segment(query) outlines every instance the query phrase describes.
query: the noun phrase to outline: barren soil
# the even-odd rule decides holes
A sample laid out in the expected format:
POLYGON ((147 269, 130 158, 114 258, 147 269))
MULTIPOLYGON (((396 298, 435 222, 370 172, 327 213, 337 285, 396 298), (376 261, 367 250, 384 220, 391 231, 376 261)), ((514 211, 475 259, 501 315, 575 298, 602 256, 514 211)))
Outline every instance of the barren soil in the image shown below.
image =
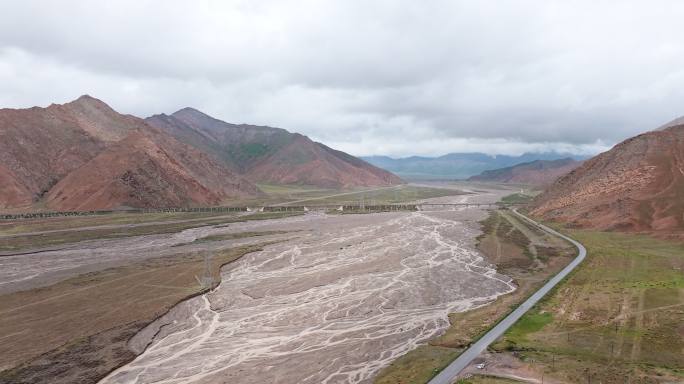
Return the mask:
MULTIPOLYGON (((131 340, 131 349, 152 342, 138 358, 108 376, 102 383, 176 383, 180 382, 217 383, 309 383, 370 382, 374 374, 399 356, 443 332, 449 325, 448 314, 485 304, 514 289, 511 279, 498 273, 474 246, 479 226, 477 222, 485 217, 484 210, 456 208, 449 210, 352 215, 309 214, 304 220, 284 227, 261 222, 260 230, 304 230, 298 239, 272 245, 224 268, 221 285, 211 293, 186 301, 131 340)), ((441 202, 496 201, 508 191, 488 191, 469 195, 438 198, 441 202)))

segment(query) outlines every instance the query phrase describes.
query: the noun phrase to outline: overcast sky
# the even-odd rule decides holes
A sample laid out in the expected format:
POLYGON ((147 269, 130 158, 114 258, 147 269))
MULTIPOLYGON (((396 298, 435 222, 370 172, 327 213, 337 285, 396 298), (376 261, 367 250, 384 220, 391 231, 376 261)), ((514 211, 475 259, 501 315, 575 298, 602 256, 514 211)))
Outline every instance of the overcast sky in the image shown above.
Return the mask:
POLYGON ((434 1, 428 0, 248 1, 65 1, 0 1, 0 107, 21 108, 67 102, 85 93, 100 98, 119 111, 143 117, 191 106, 228 122, 277 126, 301 133, 356 155, 380 154, 398 156, 480 151, 492 154, 517 154, 527 151, 558 151, 592 155, 626 138, 684 114, 684 1, 434 1))

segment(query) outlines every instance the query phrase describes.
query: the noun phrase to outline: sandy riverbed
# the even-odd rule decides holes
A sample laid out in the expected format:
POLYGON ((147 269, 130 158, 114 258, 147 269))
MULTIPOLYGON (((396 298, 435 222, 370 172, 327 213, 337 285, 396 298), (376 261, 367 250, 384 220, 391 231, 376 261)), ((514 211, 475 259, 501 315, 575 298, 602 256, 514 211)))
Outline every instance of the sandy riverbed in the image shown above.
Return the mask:
MULTIPOLYGON (((298 238, 270 246, 263 251, 246 256, 223 270, 221 285, 211 293, 185 302, 142 332, 132 341, 131 346, 145 351, 134 361, 109 375, 103 383, 265 383, 368 383, 375 373, 394 359, 445 329, 449 312, 462 311, 490 301, 514 288, 507 277, 499 275, 474 248, 474 239, 478 232, 477 221, 485 216, 484 210, 463 209, 357 215, 335 215, 313 214, 298 218, 259 222, 238 223, 229 227, 229 231, 262 230, 298 230, 298 238)), ((439 198, 443 202, 493 202, 506 192, 492 190, 474 195, 439 198)))

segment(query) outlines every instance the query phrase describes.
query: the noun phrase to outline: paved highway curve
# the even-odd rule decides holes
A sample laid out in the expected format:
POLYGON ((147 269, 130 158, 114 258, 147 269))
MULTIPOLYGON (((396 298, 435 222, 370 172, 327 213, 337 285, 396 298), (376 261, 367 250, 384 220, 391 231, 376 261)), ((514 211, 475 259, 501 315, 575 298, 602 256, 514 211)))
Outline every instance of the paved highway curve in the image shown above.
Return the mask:
POLYGON ((450 384, 454 382, 457 375, 467 366, 491 344, 501 336, 543 297, 582 262, 586 256, 586 249, 582 244, 548 227, 538 223, 514 210, 512 211, 523 219, 547 232, 562 238, 573 244, 578 250, 578 256, 568 265, 512 312, 476 342, 467 349, 455 360, 430 381, 429 384, 450 384))

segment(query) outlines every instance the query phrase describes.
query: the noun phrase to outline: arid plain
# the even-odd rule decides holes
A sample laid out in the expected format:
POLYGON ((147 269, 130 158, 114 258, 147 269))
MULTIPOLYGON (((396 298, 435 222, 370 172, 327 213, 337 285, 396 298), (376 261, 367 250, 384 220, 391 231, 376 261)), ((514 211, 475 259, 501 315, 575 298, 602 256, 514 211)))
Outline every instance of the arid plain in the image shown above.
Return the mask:
MULTIPOLYGON (((133 362, 112 373, 103 383, 151 382, 314 383, 369 382, 375 373, 401 355, 444 330, 448 325, 448 314, 479 306, 515 289, 510 278, 498 274, 474 247, 480 220, 486 216, 482 209, 442 207, 433 211, 377 213, 358 215, 331 215, 311 213, 303 217, 231 226, 230 231, 262 230, 273 231, 298 231, 298 238, 265 247, 263 251, 250 254, 223 269, 221 285, 210 293, 184 302, 131 340, 135 349, 150 344, 133 362)), ((441 202, 495 202, 503 192, 491 190, 435 199, 441 202)))
MULTIPOLYGON (((177 258, 179 254, 197 256, 182 262, 195 262, 194 277, 218 274, 218 265, 209 261, 227 250, 242 250, 245 256, 221 268, 220 285, 209 292, 167 307, 171 310, 145 327, 130 329, 124 347, 137 358, 109 374, 102 383, 192 382, 281 382, 370 382, 376 373, 400 356, 444 331, 449 325, 448 314, 481 306, 516 288, 510 278, 499 274, 475 247, 481 220, 487 216, 483 207, 425 206, 419 211, 348 214, 314 211, 301 215, 285 215, 257 218, 258 214, 216 215, 199 219, 172 220, 124 225, 127 230, 163 225, 171 226, 163 233, 89 240, 31 251, 15 250, 16 255, 3 257, 3 291, 7 296, 48 289, 58 281, 91 275, 96 282, 101 271, 110 271, 177 258)), ((422 200, 433 203, 496 202, 511 190, 471 188, 464 194, 451 185, 453 195, 422 200)), ((130 281, 158 291, 181 289, 175 281, 153 281, 143 275, 130 281)), ((56 353, 46 346, 41 350, 22 347, 18 336, 14 358, 43 354, 41 359, 56 353)), ((9 323, 25 306, 10 300, 3 308, 9 323)), ((91 321, 131 308, 127 305, 109 308, 91 321)), ((47 308, 54 297, 47 295, 28 305, 47 308)), ((189 282, 180 293, 186 295, 199 291, 198 282, 189 282)), ((112 369, 131 358, 112 359, 112 369)), ((80 282, 83 291, 88 292, 91 282, 80 282)), ((20 377, 33 377, 20 369, 20 377)), ((64 377, 80 377, 75 372, 64 377)))

